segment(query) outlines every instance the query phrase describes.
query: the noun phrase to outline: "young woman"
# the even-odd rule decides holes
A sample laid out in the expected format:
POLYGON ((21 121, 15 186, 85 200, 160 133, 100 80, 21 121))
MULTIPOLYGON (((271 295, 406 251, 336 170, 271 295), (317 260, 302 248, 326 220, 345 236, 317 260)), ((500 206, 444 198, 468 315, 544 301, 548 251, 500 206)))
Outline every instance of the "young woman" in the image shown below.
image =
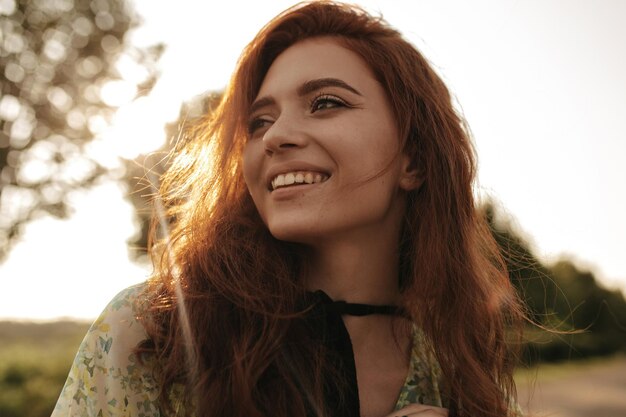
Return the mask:
POLYGON ((354 6, 328 2, 298 4, 272 20, 245 49, 219 107, 190 131, 163 178, 160 198, 166 209, 169 234, 151 246, 156 271, 150 282, 121 292, 93 325, 81 347, 53 415, 340 416, 450 416, 495 417, 516 415, 511 344, 520 328, 521 308, 499 253, 473 198, 474 153, 462 120, 454 111, 448 90, 418 51, 391 27, 354 6))

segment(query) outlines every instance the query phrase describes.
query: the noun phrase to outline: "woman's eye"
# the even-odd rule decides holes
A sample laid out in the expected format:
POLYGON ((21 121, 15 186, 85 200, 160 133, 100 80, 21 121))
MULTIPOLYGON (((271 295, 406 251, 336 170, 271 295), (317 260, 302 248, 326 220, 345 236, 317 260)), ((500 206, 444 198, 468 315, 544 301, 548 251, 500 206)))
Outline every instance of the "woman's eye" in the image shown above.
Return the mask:
POLYGON ((273 121, 267 119, 261 118, 255 118, 248 123, 248 134, 252 135, 253 134, 259 130, 268 127, 272 122, 273 121))
POLYGON ((312 100, 310 112, 314 113, 320 110, 333 109, 331 108, 343 107, 347 106, 347 103, 341 99, 337 97, 329 95, 321 95, 312 100))

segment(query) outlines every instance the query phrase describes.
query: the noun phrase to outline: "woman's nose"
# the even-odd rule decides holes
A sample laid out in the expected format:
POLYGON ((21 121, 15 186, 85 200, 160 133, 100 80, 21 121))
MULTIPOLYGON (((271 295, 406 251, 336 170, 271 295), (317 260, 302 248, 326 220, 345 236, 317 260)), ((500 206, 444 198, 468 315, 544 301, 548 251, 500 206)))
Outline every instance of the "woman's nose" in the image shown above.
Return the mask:
POLYGON ((302 128, 302 124, 297 122, 293 117, 289 117, 285 115, 281 115, 270 127, 265 133, 263 137, 263 141, 265 148, 265 153, 268 155, 284 152, 290 149, 299 148, 306 146, 307 140, 307 136, 302 128))

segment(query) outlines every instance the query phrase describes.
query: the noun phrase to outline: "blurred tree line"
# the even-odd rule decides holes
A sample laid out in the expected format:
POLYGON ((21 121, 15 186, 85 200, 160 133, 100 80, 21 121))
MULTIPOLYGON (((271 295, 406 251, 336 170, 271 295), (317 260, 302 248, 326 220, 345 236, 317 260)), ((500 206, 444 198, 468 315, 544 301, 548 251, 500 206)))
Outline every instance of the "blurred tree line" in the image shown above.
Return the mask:
POLYGON ((510 219, 501 219, 492 203, 487 203, 483 209, 493 234, 505 257, 511 279, 526 304, 529 318, 537 325, 527 325, 524 354, 526 363, 533 364, 539 361, 555 361, 605 355, 619 352, 626 353, 626 302, 623 294, 619 289, 610 290, 602 286, 591 272, 579 269, 571 260, 563 259, 551 265, 544 264, 533 254, 529 244, 515 230, 510 219))
MULTIPOLYGON (((184 126, 193 123, 194 118, 210 111, 219 99, 219 95, 206 95, 190 101, 181 108, 179 121, 166 126, 167 135, 173 139, 162 150, 113 167, 102 163, 92 145, 114 114, 116 107, 103 98, 102 88, 122 77, 115 63, 123 54, 146 69, 147 78, 136 87, 135 97, 149 92, 156 79, 155 63, 162 51, 161 45, 139 51, 124 41, 128 31, 139 23, 128 2, 120 0, 0 0, 0 261, 18 237, 24 224, 46 213, 62 217, 68 215, 67 195, 74 190, 91 186, 106 178, 126 182, 130 191, 128 197, 135 207, 142 226, 140 236, 131 246, 145 250, 149 225, 152 189, 145 172, 150 171, 157 177, 166 168, 168 150, 186 134, 184 126)), ((525 359, 528 364, 626 352, 626 302, 621 291, 604 289, 590 271, 579 270, 569 259, 549 265, 540 262, 529 245, 493 204, 487 203, 483 209, 495 238, 505 254, 512 281, 526 302, 530 318, 539 326, 528 325, 525 344, 525 359)), ((48 416, 63 383, 78 343, 85 331, 85 324, 51 326, 0 324, 0 416, 48 416)), ((141 255, 142 251, 132 250, 133 255, 141 255)))

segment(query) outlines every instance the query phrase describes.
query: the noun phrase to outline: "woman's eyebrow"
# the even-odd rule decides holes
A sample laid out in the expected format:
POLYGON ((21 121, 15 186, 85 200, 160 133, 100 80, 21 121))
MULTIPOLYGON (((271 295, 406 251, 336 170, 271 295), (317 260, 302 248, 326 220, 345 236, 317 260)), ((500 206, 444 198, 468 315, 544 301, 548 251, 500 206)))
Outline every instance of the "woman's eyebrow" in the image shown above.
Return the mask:
POLYGON ((335 78, 321 78, 319 79, 311 80, 304 83, 298 88, 297 93, 299 96, 303 96, 322 88, 327 87, 337 87, 345 89, 357 95, 362 96, 360 92, 345 82, 339 79, 335 78))
MULTIPOLYGON (((325 87, 337 87, 342 88, 360 96, 363 96, 359 91, 342 80, 335 78, 319 78, 321 79, 310 80, 303 83, 297 90, 298 96, 304 96, 325 87)), ((275 104, 275 99, 270 96, 266 96, 255 101, 249 108, 248 113, 251 114, 261 108, 275 104)))
POLYGON ((255 101, 250 107, 248 111, 250 115, 259 109, 268 106, 275 104, 275 99, 269 96, 267 96, 262 98, 255 101))

